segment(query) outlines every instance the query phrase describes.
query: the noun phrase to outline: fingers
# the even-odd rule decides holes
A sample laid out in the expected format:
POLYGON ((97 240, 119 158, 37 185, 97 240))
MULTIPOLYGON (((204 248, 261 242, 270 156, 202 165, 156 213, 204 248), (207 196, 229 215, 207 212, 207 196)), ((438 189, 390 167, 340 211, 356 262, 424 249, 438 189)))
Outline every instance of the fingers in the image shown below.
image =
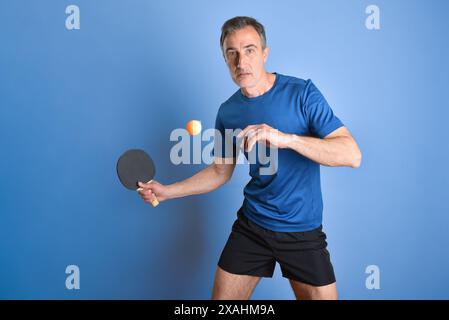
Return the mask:
POLYGON ((248 135, 260 125, 249 125, 237 135, 237 139, 241 139, 240 148, 241 149, 245 149, 245 145, 248 138, 248 135))
POLYGON ((151 193, 150 195, 144 198, 145 200, 145 202, 152 204, 153 207, 157 206, 159 203, 158 199, 157 198, 154 193, 151 193))
POLYGON ((245 136, 246 136, 247 132, 251 129, 259 125, 248 125, 247 127, 240 132, 237 136, 237 138, 241 138, 245 136))
POLYGON ((250 152, 256 143, 261 142, 265 143, 268 147, 283 147, 283 140, 281 140, 283 133, 276 129, 266 124, 261 124, 259 125, 251 125, 246 127, 237 137, 239 138, 243 138, 240 144, 240 149, 244 149, 245 152, 250 152))
POLYGON ((248 126, 236 136, 240 139, 243 138, 241 143, 240 146, 241 149, 245 149, 245 151, 251 151, 254 144, 258 141, 263 139, 267 137, 266 131, 268 131, 273 128, 265 124, 259 124, 255 125, 250 125, 248 126), (245 147, 246 144, 246 149, 245 147))
POLYGON ((140 182, 140 181, 138 182, 139 188, 140 189, 151 189, 153 181, 154 180, 151 180, 146 183, 140 182))
POLYGON ((142 198, 146 199, 150 197, 150 196, 154 194, 151 189, 148 189, 138 188, 137 191, 142 198))
POLYGON ((270 126, 264 123, 262 124, 248 125, 246 128, 237 135, 237 138, 241 138, 247 135, 250 130, 252 130, 260 128, 267 128, 267 129, 271 128, 270 126))
POLYGON ((253 126, 255 127, 251 128, 247 131, 243 141, 240 147, 244 149, 245 151, 250 152, 252 149, 255 143, 266 138, 266 134, 265 129, 261 128, 261 126, 253 126))
POLYGON ((138 182, 138 184, 139 188, 135 190, 140 193, 140 192, 149 190, 153 192, 155 192, 154 191, 156 184, 155 185, 154 180, 151 180, 146 183, 138 182))
POLYGON ((138 192, 144 201, 153 205, 154 207, 158 205, 159 203, 159 202, 155 194, 149 189, 144 189, 140 188, 139 187, 138 192))
POLYGON ((153 193, 153 188, 152 181, 150 181, 146 183, 138 182, 139 187, 137 191, 143 199, 144 201, 153 205, 153 207, 158 206, 159 202, 154 192, 153 193))
POLYGON ((258 129, 257 131, 254 131, 249 134, 248 133, 247 148, 247 152, 250 152, 254 146, 258 141, 265 141, 267 136, 267 132, 266 131, 262 129, 258 129))

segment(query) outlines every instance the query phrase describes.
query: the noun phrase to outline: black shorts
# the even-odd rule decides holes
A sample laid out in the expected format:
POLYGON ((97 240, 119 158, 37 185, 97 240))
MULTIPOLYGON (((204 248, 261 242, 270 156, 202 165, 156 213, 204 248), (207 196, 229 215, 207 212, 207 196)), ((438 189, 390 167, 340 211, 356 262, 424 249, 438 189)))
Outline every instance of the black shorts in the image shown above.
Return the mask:
POLYGON ((283 277, 315 286, 327 285, 335 282, 335 276, 329 253, 327 249, 326 235, 322 230, 322 226, 310 231, 302 232, 275 232, 264 228, 254 223, 246 217, 240 208, 237 214, 237 219, 233 224, 231 233, 219 259, 218 266, 229 273, 265 277, 272 277, 277 261, 280 265, 283 277))

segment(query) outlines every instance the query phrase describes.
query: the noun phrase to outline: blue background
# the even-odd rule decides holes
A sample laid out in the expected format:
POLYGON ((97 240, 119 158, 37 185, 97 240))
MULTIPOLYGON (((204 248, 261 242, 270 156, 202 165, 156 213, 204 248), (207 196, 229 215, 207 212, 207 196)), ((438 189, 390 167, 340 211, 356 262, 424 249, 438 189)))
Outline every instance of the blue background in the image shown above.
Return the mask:
MULTIPOLYGON (((266 69, 306 79, 311 78, 358 141, 364 156, 359 169, 321 167, 324 204, 324 223, 341 299, 449 298, 448 217, 449 210, 448 129, 448 21, 449 3, 445 1, 186 1, 0 1, 0 198, 0 298, 37 299, 121 298, 126 299, 209 299, 217 261, 243 198, 242 189, 248 179, 248 165, 239 165, 230 183, 211 193, 164 202, 154 209, 120 185, 115 172, 116 159, 126 148, 139 147, 151 153, 158 166, 157 180, 168 184, 191 176, 206 165, 172 165, 169 159, 171 130, 184 127, 191 118, 201 120, 204 128, 212 128, 219 105, 237 89, 229 75, 219 47, 220 27, 225 20, 237 15, 250 15, 264 23, 271 52, 266 69), (72 3, 80 7, 82 29, 69 31, 65 27, 65 8, 72 3), (81 290, 67 290, 65 268, 73 263, 81 268, 81 290), (380 7, 381 30, 367 30, 365 8, 372 3, 380 7), (381 290, 367 290, 365 268, 370 264, 379 265, 381 290)), ((263 279, 253 294, 254 299, 293 299, 293 293, 277 267, 274 279, 263 279)))

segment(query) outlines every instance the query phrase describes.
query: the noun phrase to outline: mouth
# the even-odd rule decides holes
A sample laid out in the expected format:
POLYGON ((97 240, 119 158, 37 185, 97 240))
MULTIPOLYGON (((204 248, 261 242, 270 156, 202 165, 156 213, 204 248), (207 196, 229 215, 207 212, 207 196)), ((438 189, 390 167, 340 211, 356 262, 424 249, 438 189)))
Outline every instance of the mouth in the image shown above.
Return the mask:
POLYGON ((237 78, 240 78, 245 77, 250 75, 252 73, 239 73, 237 76, 237 78))

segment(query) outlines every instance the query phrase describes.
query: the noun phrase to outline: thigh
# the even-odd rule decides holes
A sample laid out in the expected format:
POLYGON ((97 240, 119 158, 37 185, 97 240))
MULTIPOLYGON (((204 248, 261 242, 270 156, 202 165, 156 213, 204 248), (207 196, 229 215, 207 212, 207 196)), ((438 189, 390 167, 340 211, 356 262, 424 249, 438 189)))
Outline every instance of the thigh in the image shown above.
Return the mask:
POLYGON ((290 279, 290 283, 295 295, 296 299, 301 300, 337 300, 338 298, 337 290, 336 286, 336 282, 328 285, 322 286, 314 286, 290 279))
POLYGON ((213 300, 248 300, 251 296, 261 277, 254 276, 233 274, 226 271, 219 267, 217 267, 213 288, 212 297, 213 300))
POLYGON ((243 214, 239 213, 238 218, 233 224, 231 233, 219 259, 218 266, 225 271, 232 274, 253 276, 258 277, 272 277, 275 267, 275 260, 272 249, 266 238, 261 230, 247 219, 243 214))
POLYGON ((326 236, 321 227, 311 231, 292 233, 276 233, 275 252, 276 260, 279 262, 283 276, 291 280, 310 285, 312 287, 323 287, 332 284, 336 281, 334 271, 327 248, 326 236))

